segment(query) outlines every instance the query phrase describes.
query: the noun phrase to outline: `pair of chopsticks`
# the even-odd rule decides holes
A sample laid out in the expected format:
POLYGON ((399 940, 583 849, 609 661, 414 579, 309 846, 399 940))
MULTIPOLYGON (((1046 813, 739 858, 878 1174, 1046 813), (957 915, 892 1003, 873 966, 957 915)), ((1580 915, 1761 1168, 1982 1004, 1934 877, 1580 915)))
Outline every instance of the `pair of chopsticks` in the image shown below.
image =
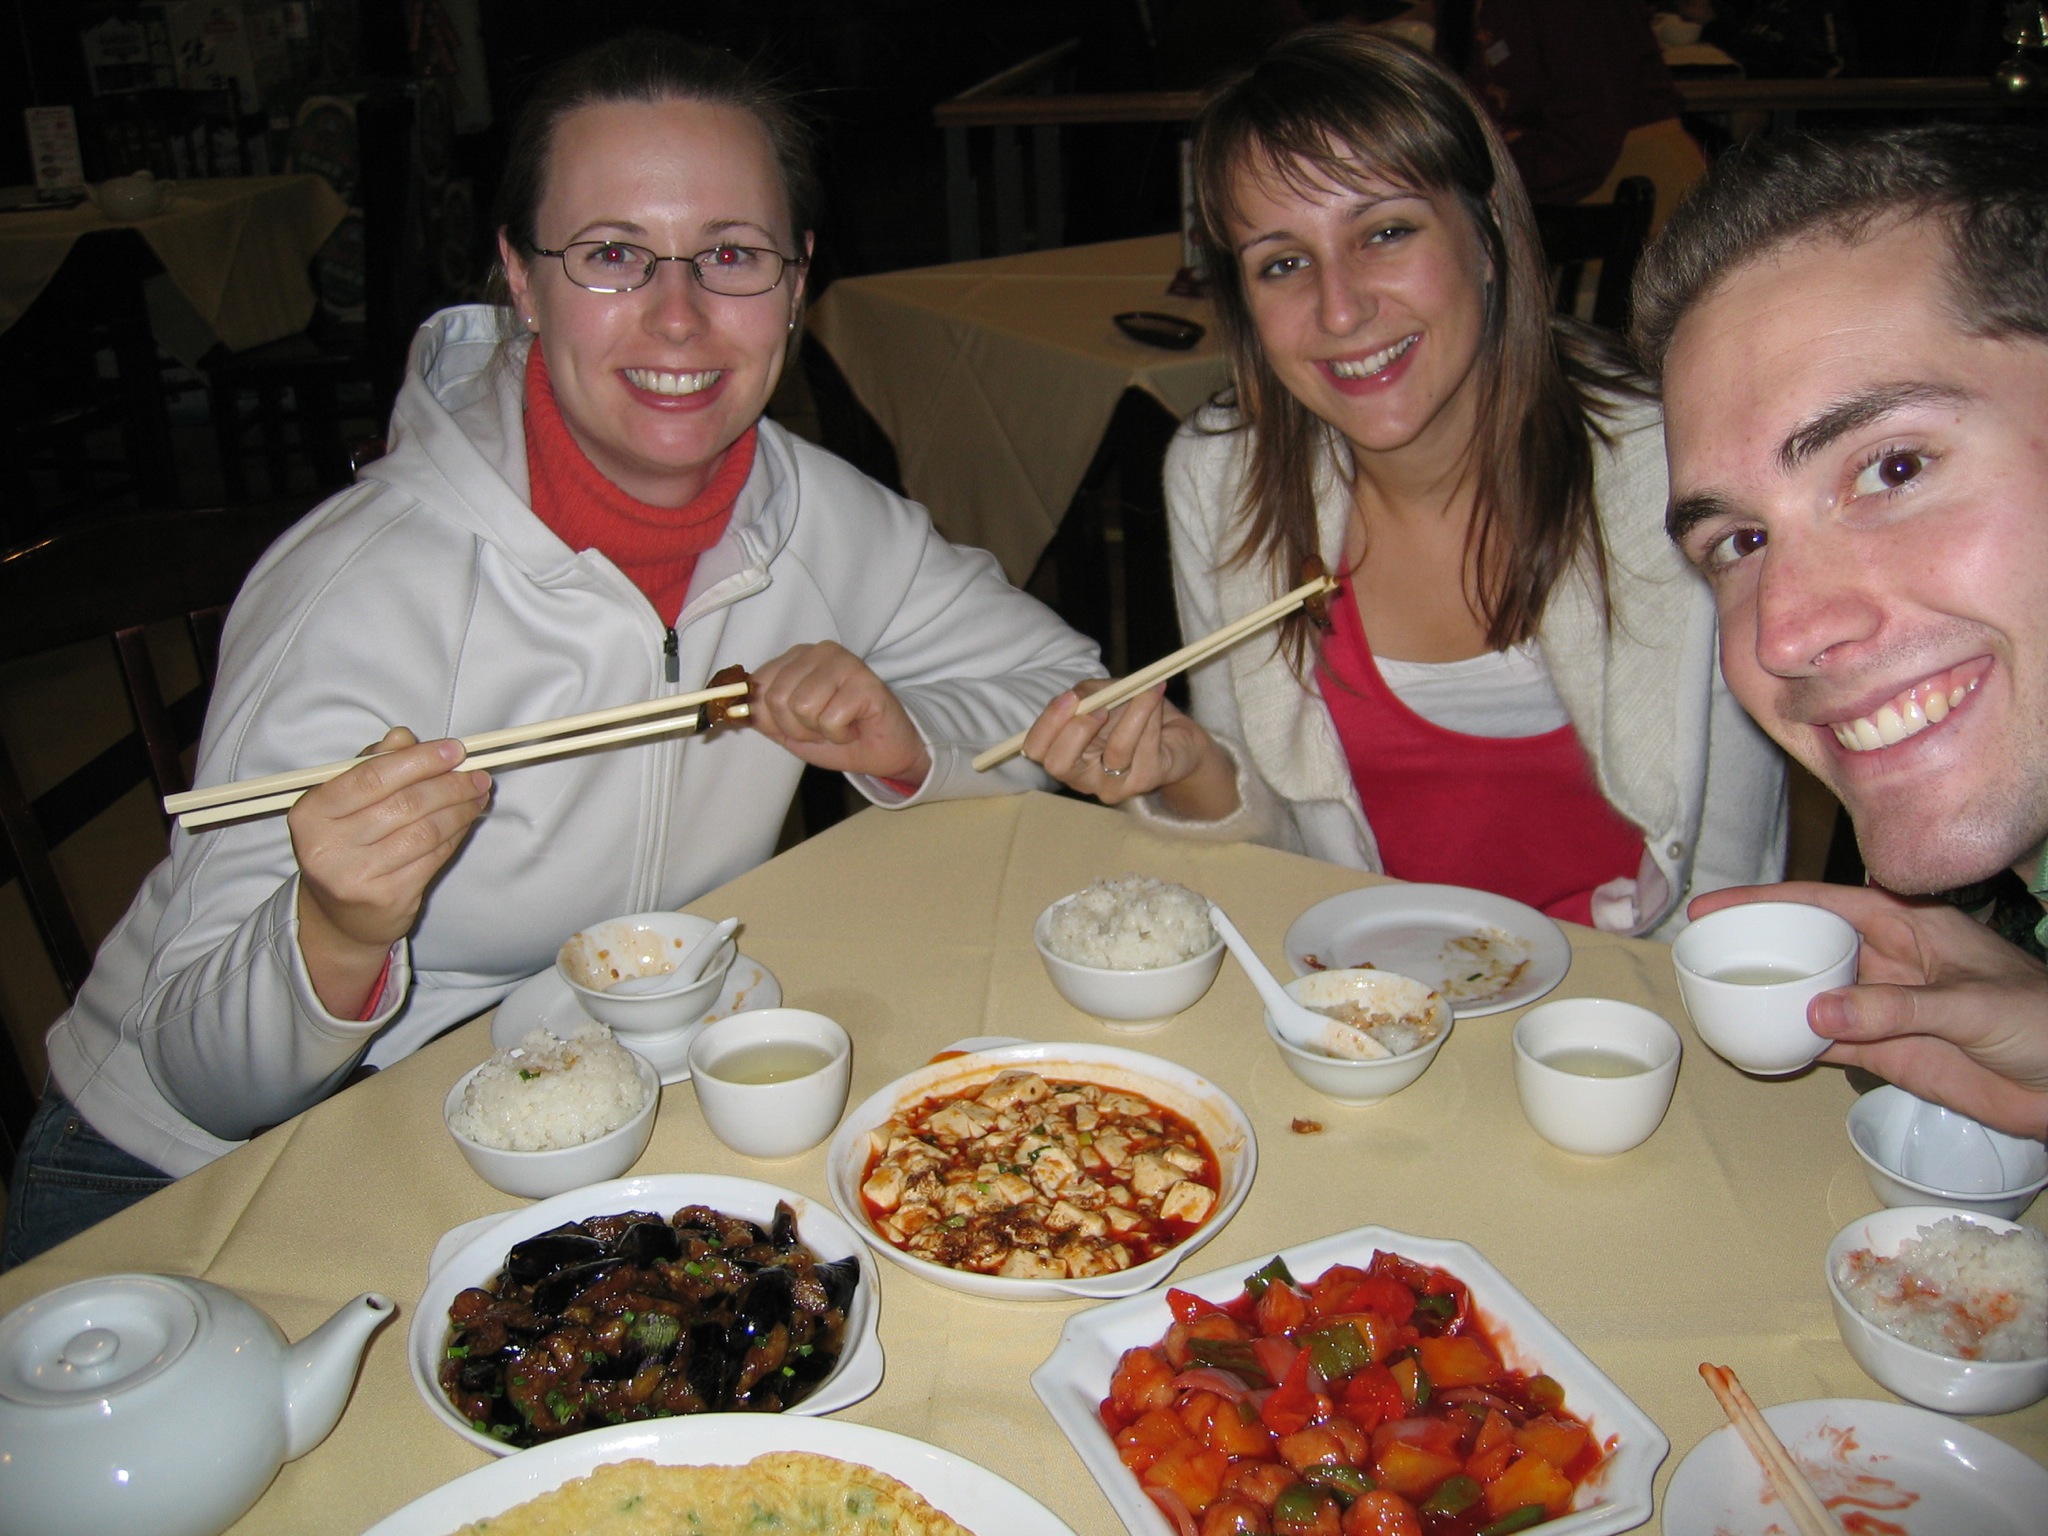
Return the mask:
POLYGON ((1731 1423, 1763 1470, 1803 1536, 1843 1536, 1842 1528, 1827 1509, 1730 1368, 1702 1362, 1698 1369, 1731 1423))
MULTIPOLYGON (((1243 639, 1267 627, 1316 598, 1335 592, 1339 583, 1326 575, 1318 575, 1276 600, 1082 699, 1076 710, 1077 715, 1107 710, 1227 649, 1243 639)), ((1027 733, 1020 733, 975 757, 971 765, 976 772, 986 771, 1021 752, 1027 733)))
MULTIPOLYGON (((490 769, 526 763, 698 728, 722 719, 745 718, 749 711, 745 702, 718 704, 746 700, 752 684, 742 677, 698 691, 476 734, 460 739, 466 754, 458 769, 490 769)), ((369 760, 369 755, 166 796, 163 806, 187 831, 287 809, 305 792, 369 760)))

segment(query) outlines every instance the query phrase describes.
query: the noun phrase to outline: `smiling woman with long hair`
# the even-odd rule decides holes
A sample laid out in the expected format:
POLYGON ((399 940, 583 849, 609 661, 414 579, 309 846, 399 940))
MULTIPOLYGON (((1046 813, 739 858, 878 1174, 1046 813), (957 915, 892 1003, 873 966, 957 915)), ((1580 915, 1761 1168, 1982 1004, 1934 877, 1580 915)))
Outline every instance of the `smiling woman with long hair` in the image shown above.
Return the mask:
POLYGON ((1298 33, 1209 100, 1194 127, 1196 199, 1233 384, 1183 428, 1167 458, 1166 488, 1182 629, 1199 636, 1292 587, 1310 556, 1343 578, 1326 637, 1300 618, 1195 670, 1190 718, 1154 692, 1104 716, 1078 715, 1065 695, 1035 724, 1024 749, 1066 783, 1185 835, 1256 839, 1368 870, 1499 891, 1564 918, 1638 934, 1679 924, 1683 897, 1783 867, 1783 762, 1720 685, 1710 596, 1667 545, 1662 427, 1654 401, 1601 334, 1554 316, 1532 212, 1503 144, 1456 77, 1407 45, 1341 26, 1298 33))

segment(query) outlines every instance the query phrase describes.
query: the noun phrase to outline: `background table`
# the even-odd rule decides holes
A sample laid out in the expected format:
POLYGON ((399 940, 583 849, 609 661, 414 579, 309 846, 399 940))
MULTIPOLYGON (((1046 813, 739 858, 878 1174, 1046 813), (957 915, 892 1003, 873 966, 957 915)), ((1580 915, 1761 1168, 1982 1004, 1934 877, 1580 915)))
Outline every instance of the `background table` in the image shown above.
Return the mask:
POLYGON ((1025 583, 1060 524, 1126 389, 1150 394, 1176 419, 1186 416, 1224 383, 1225 371, 1207 302, 1177 298, 1165 292, 1180 263, 1180 237, 1172 234, 839 280, 810 311, 809 329, 826 347, 854 393, 894 444, 905 491, 928 506, 940 531, 950 540, 992 550, 1014 584, 1025 583), (1192 350, 1178 353, 1133 342, 1114 327, 1111 316, 1129 310, 1156 310, 1196 320, 1211 332, 1192 350))
MULTIPOLYGON (((239 351, 301 331, 311 319, 316 299, 307 276, 309 260, 344 217, 345 204, 323 178, 301 175, 206 179, 176 183, 164 212, 136 221, 112 221, 89 200, 70 210, 0 214, 0 333, 13 325, 40 294, 79 239, 130 230, 145 242, 193 318, 230 351, 239 351)), ((160 304, 155 318, 165 347, 182 357, 191 339, 162 333, 186 329, 186 316, 165 315, 160 304)))
MULTIPOLYGON (((1875 1206, 1842 1128, 1852 1089, 1835 1069, 1773 1083, 1746 1078, 1701 1046, 1684 1022, 1666 947, 1572 928, 1574 966, 1556 995, 1601 995, 1648 1003, 1680 1026, 1686 1053, 1673 1106, 1658 1134, 1636 1151, 1605 1161, 1576 1158, 1542 1144, 1521 1118, 1512 1086, 1508 1014, 1463 1022, 1415 1086, 1374 1109, 1343 1109, 1296 1082, 1265 1039, 1254 994, 1232 962, 1197 1007, 1150 1035, 1117 1034, 1072 1010, 1051 991, 1028 936, 1038 910, 1095 876, 1138 871, 1184 882, 1218 900, 1274 965, 1286 925, 1308 904, 1371 879, 1330 865, 1252 847, 1164 841, 1100 807, 1036 795, 859 815, 693 905, 702 914, 741 914, 746 948, 777 972, 789 1003, 835 1016, 854 1036, 854 1103, 958 1037, 992 1034, 1128 1044, 1178 1060, 1227 1086, 1254 1120, 1262 1162, 1247 1204, 1189 1268, 1251 1268, 1275 1249, 1366 1223, 1473 1243, 1661 1425, 1674 1446, 1657 1486, 1721 1417, 1694 1370, 1702 1359, 1733 1364, 1762 1404, 1816 1397, 1884 1397, 1840 1346, 1821 1273, 1825 1245, 1840 1226, 1875 1206), (1295 1116, 1320 1122, 1319 1134, 1294 1133, 1295 1116)), ((402 1315, 372 1342, 353 1400, 330 1439, 284 1472, 237 1532, 351 1532, 486 1459, 431 1418, 406 1376, 403 1338, 435 1237, 458 1222, 518 1205, 474 1178, 443 1130, 439 1107, 449 1083, 489 1052, 485 1026, 474 1023, 0 1281, 0 1311, 65 1281, 126 1268, 196 1274, 241 1291, 298 1338, 361 1289, 392 1294, 402 1315)), ((1079 1303, 996 1303, 938 1289, 884 1262, 881 1324, 888 1374, 877 1394, 843 1414, 969 1455, 1029 1490, 1087 1536, 1116 1532, 1118 1521, 1027 1385, 1079 1303)), ((689 1086, 667 1088, 653 1140, 637 1171, 739 1172, 824 1200, 823 1152, 763 1165, 725 1151, 700 1123, 689 1086)), ((2037 1459, 2048 1458, 2048 1404, 1979 1423, 2037 1459)))

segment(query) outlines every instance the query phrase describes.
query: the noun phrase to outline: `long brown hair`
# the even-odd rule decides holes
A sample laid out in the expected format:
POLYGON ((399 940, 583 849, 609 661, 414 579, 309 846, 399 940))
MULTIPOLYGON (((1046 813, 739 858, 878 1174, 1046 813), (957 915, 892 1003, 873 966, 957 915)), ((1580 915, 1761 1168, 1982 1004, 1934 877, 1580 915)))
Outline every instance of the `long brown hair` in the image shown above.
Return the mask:
MULTIPOLYGON (((1269 168, 1292 184, 1362 187, 1370 176, 1457 198, 1489 263, 1478 371, 1477 429, 1471 459, 1476 509, 1468 538, 1488 643, 1498 650, 1533 636, 1550 594, 1585 551, 1605 593, 1606 555, 1594 506, 1592 442, 1614 397, 1641 394, 1613 347, 1551 314, 1548 274, 1527 196, 1503 143, 1462 83, 1435 60, 1403 43, 1341 25, 1307 29, 1279 42, 1253 70, 1218 89, 1195 120, 1193 156, 1198 233, 1210 252, 1216 312, 1234 380, 1222 399, 1250 439, 1235 565, 1267 561, 1285 586, 1319 547, 1314 482, 1332 430, 1288 391, 1263 354, 1230 233, 1238 178, 1248 168, 1269 168)), ((1305 669, 1308 627, 1296 619, 1282 637, 1298 673, 1305 669)))

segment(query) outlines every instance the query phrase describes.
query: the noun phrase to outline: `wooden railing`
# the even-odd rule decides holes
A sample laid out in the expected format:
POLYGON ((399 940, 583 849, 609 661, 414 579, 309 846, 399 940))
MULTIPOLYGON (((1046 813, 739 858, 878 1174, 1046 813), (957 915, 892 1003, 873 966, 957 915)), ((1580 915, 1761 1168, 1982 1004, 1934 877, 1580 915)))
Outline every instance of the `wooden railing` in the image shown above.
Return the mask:
MULTIPOLYGON (((1094 124, 1187 122, 1194 117, 1207 93, 1200 91, 1062 94, 1052 89, 1070 70, 1079 43, 1071 40, 989 78, 934 108, 934 118, 946 140, 949 252, 954 261, 982 255, 981 217, 969 135, 974 129, 989 132, 996 254, 1061 245, 1064 202, 1060 179, 1059 133, 1063 127, 1094 124), (1035 227, 1026 235, 1020 130, 1030 133, 1035 227)), ((1729 78, 1680 79, 1676 84, 1686 112, 1705 114, 1768 114, 1770 133, 1791 132, 1801 112, 1980 111, 2006 108, 2038 111, 2048 102, 2039 97, 2014 98, 1983 78, 1760 80, 1729 78)))

